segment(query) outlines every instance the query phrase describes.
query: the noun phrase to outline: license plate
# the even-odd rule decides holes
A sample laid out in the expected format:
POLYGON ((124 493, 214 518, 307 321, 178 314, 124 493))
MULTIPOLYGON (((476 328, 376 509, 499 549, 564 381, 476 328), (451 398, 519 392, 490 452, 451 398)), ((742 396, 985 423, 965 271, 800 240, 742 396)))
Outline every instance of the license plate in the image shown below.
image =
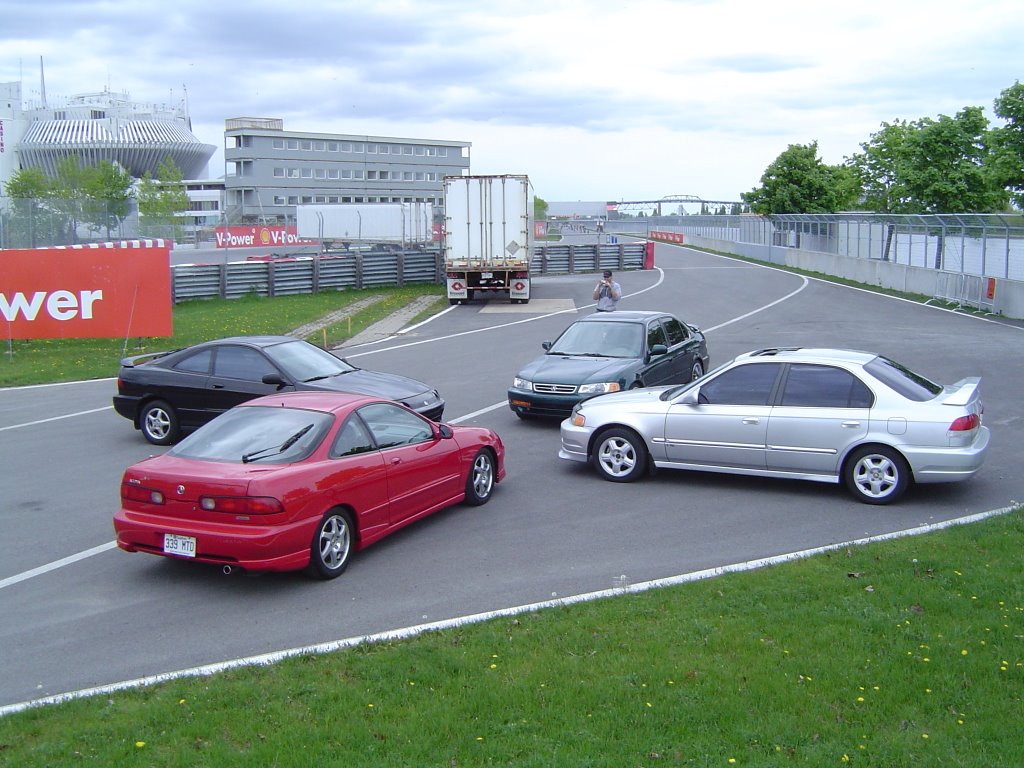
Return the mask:
POLYGON ((172 534, 165 534, 163 550, 165 554, 172 554, 187 557, 196 557, 196 539, 193 537, 189 537, 172 534))
POLYGON ((480 277, 484 279, 489 279, 493 278, 493 273, 489 272, 481 272, 480 277))

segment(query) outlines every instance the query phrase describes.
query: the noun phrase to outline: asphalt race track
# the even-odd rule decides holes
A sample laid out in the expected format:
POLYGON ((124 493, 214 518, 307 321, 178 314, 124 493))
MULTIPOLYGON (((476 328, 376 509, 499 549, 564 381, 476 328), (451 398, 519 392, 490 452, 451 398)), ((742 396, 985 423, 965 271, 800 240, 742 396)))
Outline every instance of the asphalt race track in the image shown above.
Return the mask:
POLYGON ((295 574, 223 574, 216 568, 116 550, 111 524, 123 468, 156 450, 111 409, 114 380, 0 390, 0 707, 117 682, 612 588, 623 574, 632 584, 916 527, 1008 506, 1024 497, 1017 456, 1024 454, 1024 404, 1017 388, 1024 379, 1024 330, 1011 324, 971 317, 683 248, 658 244, 655 270, 615 274, 624 291, 620 309, 666 309, 707 331, 713 366, 743 351, 774 345, 843 346, 883 353, 944 384, 979 374, 992 441, 986 467, 968 483, 917 487, 893 507, 857 504, 841 486, 667 471, 636 484, 602 482, 589 467, 557 460, 558 423, 520 422, 505 405, 505 391, 519 365, 535 355, 577 315, 592 312, 593 275, 540 278, 530 305, 476 304, 454 307, 400 337, 346 351, 353 364, 411 375, 436 385, 447 399, 446 421, 492 426, 506 442, 508 475, 489 504, 479 508, 455 507, 405 529, 355 557, 344 576, 322 584, 295 574))

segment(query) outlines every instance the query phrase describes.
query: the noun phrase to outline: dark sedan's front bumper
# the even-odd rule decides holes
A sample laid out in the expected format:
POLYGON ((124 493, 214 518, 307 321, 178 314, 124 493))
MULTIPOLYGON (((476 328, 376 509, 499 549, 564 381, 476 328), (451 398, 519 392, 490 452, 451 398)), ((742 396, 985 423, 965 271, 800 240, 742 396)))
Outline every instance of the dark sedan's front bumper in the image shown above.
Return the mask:
POLYGON ((551 417, 564 419, 571 415, 573 407, 581 401, 590 397, 577 394, 562 395, 554 394, 544 394, 516 389, 509 389, 507 392, 510 409, 519 416, 551 417))

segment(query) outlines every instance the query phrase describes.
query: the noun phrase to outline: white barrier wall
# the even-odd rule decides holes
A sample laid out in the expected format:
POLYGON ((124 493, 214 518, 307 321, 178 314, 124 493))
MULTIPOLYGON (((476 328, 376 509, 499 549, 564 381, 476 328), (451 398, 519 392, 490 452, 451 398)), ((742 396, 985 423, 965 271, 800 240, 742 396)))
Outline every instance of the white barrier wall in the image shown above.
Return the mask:
MULTIPOLYGON (((685 244, 772 263, 830 275, 892 290, 932 297, 943 295, 939 289, 940 272, 932 269, 911 266, 873 259, 851 257, 787 247, 743 243, 685 234, 685 244)), ((989 311, 1011 318, 1024 319, 1024 282, 991 277, 994 282, 992 296, 986 303, 989 311)))

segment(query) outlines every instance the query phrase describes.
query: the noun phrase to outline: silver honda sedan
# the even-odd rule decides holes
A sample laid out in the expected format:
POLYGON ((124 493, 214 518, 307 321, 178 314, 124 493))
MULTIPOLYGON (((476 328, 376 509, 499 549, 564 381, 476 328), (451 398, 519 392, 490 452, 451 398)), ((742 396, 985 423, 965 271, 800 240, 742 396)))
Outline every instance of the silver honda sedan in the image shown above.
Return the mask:
POLYGON ((637 480, 655 467, 843 483, 860 502, 885 505, 899 499, 911 483, 940 483, 967 480, 980 469, 989 443, 989 429, 982 425, 983 409, 977 376, 944 387, 880 355, 848 350, 801 348, 770 348, 743 354, 694 382, 670 387, 655 387, 599 396, 580 403, 561 425, 561 459, 591 463, 603 478, 621 483, 637 480))

